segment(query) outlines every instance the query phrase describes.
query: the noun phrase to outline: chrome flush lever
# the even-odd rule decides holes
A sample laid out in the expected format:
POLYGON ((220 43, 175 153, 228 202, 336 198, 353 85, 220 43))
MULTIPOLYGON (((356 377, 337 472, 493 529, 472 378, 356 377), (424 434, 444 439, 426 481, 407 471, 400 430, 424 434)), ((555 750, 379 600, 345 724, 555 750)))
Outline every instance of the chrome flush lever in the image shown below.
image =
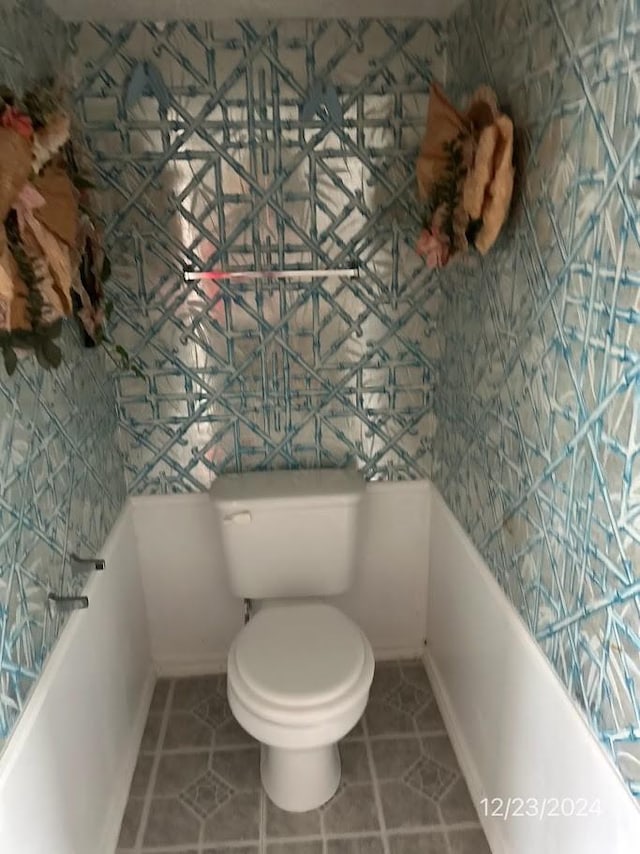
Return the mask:
POLYGON ((70 558, 71 567, 73 575, 92 570, 100 571, 105 569, 105 561, 100 558, 82 558, 75 553, 71 553, 70 558))
POLYGON ((89 601, 87 596, 63 596, 53 593, 48 593, 48 604, 51 615, 54 616, 76 610, 86 609, 89 605, 89 601))

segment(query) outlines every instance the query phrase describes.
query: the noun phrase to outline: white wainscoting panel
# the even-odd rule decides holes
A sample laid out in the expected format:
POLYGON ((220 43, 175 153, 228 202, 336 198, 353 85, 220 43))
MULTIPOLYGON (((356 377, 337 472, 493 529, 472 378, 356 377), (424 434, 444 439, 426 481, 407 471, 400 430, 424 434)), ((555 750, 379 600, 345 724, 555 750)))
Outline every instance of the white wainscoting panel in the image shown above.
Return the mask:
POLYGON ((456 519, 433 487, 429 569, 430 573, 425 662, 442 712, 494 854, 637 854, 640 849, 640 812, 607 754, 603 751, 552 668, 456 519), (533 799, 526 807, 539 813, 537 817, 486 817, 481 799, 501 798, 502 806, 494 804, 504 816, 508 804, 513 812, 513 798, 533 799), (555 811, 557 798, 559 815, 539 818, 540 810, 555 811), (587 815, 570 815, 577 810, 587 815))
MULTIPOLYGON (((143 496, 132 499, 141 570, 147 605, 153 660, 159 673, 175 675, 224 671, 229 647, 243 623, 243 602, 232 595, 225 575, 211 502, 207 493, 170 496, 143 496)), ((428 534, 430 485, 423 481, 367 484, 365 499, 362 545, 356 582, 347 594, 333 601, 357 621, 366 633, 378 657, 421 655, 426 617, 428 534)))
POLYGON ((137 551, 129 505, 125 506, 103 549, 107 569, 93 574, 85 588, 90 602, 88 610, 75 612, 69 619, 0 760, 0 851, 7 854, 110 854, 114 852, 155 679, 151 659, 144 598, 137 562, 137 551))

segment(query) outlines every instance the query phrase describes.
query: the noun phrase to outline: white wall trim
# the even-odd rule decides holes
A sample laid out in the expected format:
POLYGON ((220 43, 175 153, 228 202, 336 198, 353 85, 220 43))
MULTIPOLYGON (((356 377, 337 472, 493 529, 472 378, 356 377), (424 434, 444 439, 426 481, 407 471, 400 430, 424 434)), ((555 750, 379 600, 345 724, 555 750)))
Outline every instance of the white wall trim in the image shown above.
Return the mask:
MULTIPOLYGON (((210 502, 209 492, 203 491, 187 493, 151 494, 132 495, 126 502, 135 508, 139 506, 162 507, 170 505, 185 506, 192 504, 199 505, 210 502)), ((391 493, 395 495, 415 493, 424 494, 425 490, 431 488, 431 482, 425 479, 418 479, 414 480, 390 481, 367 481, 365 490, 380 493, 391 493)))
MULTIPOLYGON (((423 662, 436 698, 436 702, 444 720, 445 726, 470 792, 473 803, 477 806, 487 795, 471 749, 456 715, 448 695, 442 678, 435 663, 431 657, 427 645, 423 654, 423 662)), ((481 809, 478 815, 491 850, 492 854, 509 854, 501 829, 501 822, 486 817, 481 809)))
POLYGON ((90 608, 70 615, 0 759, 0 851, 28 854, 113 854, 155 682, 146 624, 147 616, 137 560, 137 552, 130 505, 126 503, 100 552, 106 563, 104 571, 92 573, 85 586, 90 608))
MULTIPOLYGON (((242 627, 243 604, 230 590, 223 563, 214 507, 207 492, 181 494, 135 496, 131 501, 140 568, 148 611, 152 658, 158 673, 164 676, 187 676, 224 671, 230 643, 242 627)), ((332 601, 363 628, 378 659, 422 656, 427 608, 427 574, 430 486, 429 481, 368 482, 365 492, 363 513, 366 532, 356 581, 348 592, 332 601)))
POLYGON ((218 656, 214 656, 197 659, 189 657, 183 658, 162 657, 154 658, 154 667, 159 677, 169 677, 176 678, 224 673, 226 669, 227 661, 226 655, 218 656))
MULTIPOLYGON (((187 19, 228 20, 239 18, 316 18, 345 17, 345 7, 341 0, 249 0, 145 0, 113 0, 109 4, 98 0, 48 0, 49 6, 64 19, 100 21, 109 20, 150 20, 154 21, 187 19)), ((396 17, 446 19, 462 0, 398 0, 392 5, 385 0, 353 0, 348 8, 348 18, 353 19, 364 17, 396 17)))
MULTIPOLYGON (((68 656, 73 647, 86 615, 84 611, 74 611, 69 616, 46 661, 45 665, 25 706, 0 756, 0 791, 10 775, 16 763, 20 761, 22 752, 41 713, 49 695, 68 656)), ((127 522, 128 508, 126 502, 112 527, 102 554, 109 552, 109 543, 119 539, 127 522)), ((102 584, 102 576, 98 573, 93 573, 89 578, 82 593, 88 597, 91 603, 102 584)))
MULTIPOLYGON (((154 658, 153 662, 155 671, 158 677, 169 677, 176 678, 224 673, 227 668, 227 655, 214 656, 196 659, 190 657, 182 658, 162 657, 154 658)), ((420 659, 423 653, 423 645, 415 646, 389 647, 372 647, 376 661, 389 661, 401 659, 420 659)))
POLYGON ((424 659, 447 728, 479 814, 482 798, 534 798, 540 805, 545 799, 562 798, 575 802, 580 799, 601 804, 601 815, 493 818, 480 815, 493 854, 614 854, 636 854, 640 837, 640 810, 613 761, 599 743, 589 725, 455 516, 434 488, 432 499, 432 516, 427 643, 424 659))
POLYGON ((97 850, 103 854, 112 854, 116 849, 123 817, 128 799, 132 781, 139 755, 141 743, 157 678, 155 669, 151 666, 142 691, 139 706, 131 731, 128 748, 121 762, 121 771, 118 776, 111 803, 108 808, 102 842, 97 850))

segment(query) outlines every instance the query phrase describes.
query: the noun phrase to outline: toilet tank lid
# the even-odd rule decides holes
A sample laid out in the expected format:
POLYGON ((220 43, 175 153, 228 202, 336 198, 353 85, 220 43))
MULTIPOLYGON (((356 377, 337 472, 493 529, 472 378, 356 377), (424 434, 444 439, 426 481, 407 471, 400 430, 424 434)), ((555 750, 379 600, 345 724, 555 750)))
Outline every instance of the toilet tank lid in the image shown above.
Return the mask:
POLYGON ((359 500, 364 489, 365 483, 360 473, 353 469, 309 469, 307 470, 285 470, 222 475, 214 481, 210 489, 210 496, 213 501, 223 504, 269 501, 292 501, 297 502, 307 499, 324 503, 350 503, 359 500))

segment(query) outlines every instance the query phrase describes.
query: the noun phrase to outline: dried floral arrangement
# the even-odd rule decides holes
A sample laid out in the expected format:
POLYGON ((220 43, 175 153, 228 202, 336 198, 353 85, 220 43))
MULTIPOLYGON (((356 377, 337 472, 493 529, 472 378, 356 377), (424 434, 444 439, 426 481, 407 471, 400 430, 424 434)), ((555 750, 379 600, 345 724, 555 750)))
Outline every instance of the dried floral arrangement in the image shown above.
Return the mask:
POLYGON ((416 166, 419 195, 424 207, 421 233, 416 248, 432 269, 446 266, 451 259, 473 247, 484 255, 494 243, 507 216, 512 196, 514 176, 513 159, 513 125, 510 119, 499 110, 495 93, 486 86, 480 87, 472 96, 466 111, 462 114, 449 102, 439 86, 435 85, 431 89, 426 129, 416 166))
POLYGON ((64 318, 75 316, 81 326, 85 347, 107 342, 115 352, 109 354, 120 366, 129 367, 129 355, 106 338, 104 324, 111 310, 104 297, 104 284, 110 273, 109 261, 104 254, 99 227, 93 214, 90 198, 91 184, 81 172, 70 136, 71 131, 69 114, 63 107, 64 99, 53 83, 49 81, 18 97, 14 92, 0 88, 0 342, 6 370, 10 374, 15 371, 19 355, 32 350, 42 366, 48 369, 59 367, 62 355, 56 340, 60 335, 64 318))

